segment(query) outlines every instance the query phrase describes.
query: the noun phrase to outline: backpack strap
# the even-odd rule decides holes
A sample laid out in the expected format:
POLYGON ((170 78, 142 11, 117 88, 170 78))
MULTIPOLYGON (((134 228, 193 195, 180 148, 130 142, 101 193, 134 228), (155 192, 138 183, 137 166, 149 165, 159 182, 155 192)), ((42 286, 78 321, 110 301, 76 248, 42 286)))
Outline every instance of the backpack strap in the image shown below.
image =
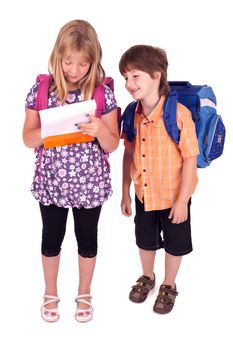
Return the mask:
POLYGON ((176 144, 179 144, 180 136, 180 135, 177 124, 176 115, 177 103, 178 95, 176 91, 169 93, 166 97, 164 104, 163 118, 166 130, 169 135, 176 144))
POLYGON ((96 116, 100 118, 102 114, 105 109, 105 101, 104 90, 104 86, 102 85, 97 85, 99 86, 95 87, 93 94, 93 99, 95 99, 96 103, 96 108, 95 112, 96 116))
MULTIPOLYGON (((35 105, 34 107, 36 111, 39 111, 43 109, 47 109, 48 107, 48 95, 49 89, 52 83, 53 79, 53 77, 49 74, 39 74, 36 79, 36 83, 38 84, 38 89, 36 98, 35 105)), ((39 167, 41 167, 42 158, 44 150, 44 145, 40 146, 39 161, 39 167)), ((39 177, 40 179, 40 174, 39 177)))
POLYGON ((137 103, 137 101, 133 101, 127 106, 122 115, 123 129, 123 131, 128 141, 132 141, 136 135, 136 131, 134 127, 134 119, 137 103))
POLYGON ((101 117, 102 114, 105 110, 106 104, 104 92, 104 85, 107 85, 113 92, 114 90, 114 82, 112 78, 110 77, 105 77, 102 83, 96 87, 95 88, 93 93, 93 97, 96 101, 97 107, 95 112, 97 117, 101 117))
POLYGON ((113 93, 114 91, 114 82, 113 78, 109 77, 105 77, 103 81, 103 84, 108 86, 112 91, 113 93))
MULTIPOLYGON (((164 105, 163 118, 166 129, 169 135, 176 144, 179 144, 179 138, 180 140, 179 131, 177 126, 176 115, 176 108, 178 95, 175 91, 168 94, 165 100, 164 105)), ((132 141, 136 135, 136 132, 134 126, 134 119, 137 103, 137 101, 132 101, 126 108, 122 116, 123 124, 123 131, 128 141, 132 141)))
POLYGON ((40 85, 38 85, 38 90, 36 99, 35 104, 35 110, 40 111, 38 110, 47 109, 48 107, 48 95, 49 89, 52 83, 53 79, 52 75, 46 74, 39 74, 36 79, 36 83, 40 85))

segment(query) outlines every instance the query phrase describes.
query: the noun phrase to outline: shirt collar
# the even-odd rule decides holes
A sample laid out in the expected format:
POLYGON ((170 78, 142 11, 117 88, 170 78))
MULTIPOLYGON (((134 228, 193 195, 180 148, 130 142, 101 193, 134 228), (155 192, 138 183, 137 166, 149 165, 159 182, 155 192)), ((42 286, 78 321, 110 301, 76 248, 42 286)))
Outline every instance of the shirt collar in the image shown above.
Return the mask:
MULTIPOLYGON (((163 108, 165 99, 165 95, 162 95, 157 105, 153 111, 146 117, 144 117, 144 121, 142 122, 147 123, 147 122, 151 123, 152 121, 152 123, 156 121, 162 116, 163 112, 163 108)), ((137 114, 142 115, 142 110, 141 105, 138 101, 136 108, 136 112, 137 114)))

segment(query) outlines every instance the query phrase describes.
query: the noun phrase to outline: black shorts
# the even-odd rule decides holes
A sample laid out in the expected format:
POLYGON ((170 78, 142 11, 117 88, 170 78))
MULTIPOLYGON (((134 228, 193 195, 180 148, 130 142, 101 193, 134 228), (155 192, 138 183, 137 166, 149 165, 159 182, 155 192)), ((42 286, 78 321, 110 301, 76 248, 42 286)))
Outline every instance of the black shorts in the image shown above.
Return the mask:
POLYGON ((140 202, 138 198, 135 196, 136 209, 136 213, 134 221, 135 223, 135 227, 136 243, 139 248, 146 250, 156 250, 162 248, 168 253, 175 256, 181 256, 189 253, 193 250, 192 247, 191 231, 190 220, 190 212, 191 198, 188 204, 188 218, 185 222, 178 224, 174 224, 168 218, 171 208, 163 210, 145 211, 144 208, 144 204, 140 202), (160 234, 163 232, 163 235, 160 234))

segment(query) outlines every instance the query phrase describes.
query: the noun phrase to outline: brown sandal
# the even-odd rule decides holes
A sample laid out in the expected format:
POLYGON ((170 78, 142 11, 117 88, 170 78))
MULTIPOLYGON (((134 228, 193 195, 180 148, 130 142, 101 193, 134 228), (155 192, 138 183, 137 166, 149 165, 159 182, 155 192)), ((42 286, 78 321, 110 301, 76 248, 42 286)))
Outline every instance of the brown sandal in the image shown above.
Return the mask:
POLYGON ((136 281, 137 283, 136 284, 132 286, 132 289, 129 295, 129 299, 134 302, 137 303, 141 303, 145 301, 149 293, 155 286, 155 276, 154 274, 154 279, 150 279, 149 277, 143 275, 136 281))
POLYGON ((174 305, 176 296, 178 295, 178 293, 176 289, 176 284, 174 290, 171 286, 167 285, 161 285, 159 291, 159 293, 153 307, 153 311, 160 314, 165 314, 169 313, 172 309, 174 305))

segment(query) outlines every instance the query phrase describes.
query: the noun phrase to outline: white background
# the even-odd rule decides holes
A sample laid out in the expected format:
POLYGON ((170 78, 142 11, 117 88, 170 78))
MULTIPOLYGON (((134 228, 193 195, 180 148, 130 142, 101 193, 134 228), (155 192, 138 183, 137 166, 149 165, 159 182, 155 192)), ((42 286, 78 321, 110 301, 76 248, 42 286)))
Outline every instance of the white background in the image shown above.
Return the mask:
POLYGON ((74 1, 70 0, 62 1, 8 0, 0 10, 1 60, 0 86, 1 106, 1 243, 0 247, 1 289, 0 317, 1 321, 0 349, 94 349, 142 349, 146 348, 181 349, 215 348, 232 349, 231 331, 232 327, 232 209, 232 171, 230 166, 232 147, 232 63, 232 12, 229 1, 187 0, 148 1, 128 0, 122 2, 106 0, 74 1), (48 324, 42 321, 39 311, 43 293, 43 277, 40 259, 41 225, 38 204, 32 197, 29 191, 33 173, 34 161, 33 150, 27 149, 23 144, 21 135, 24 118, 24 100, 38 73, 46 73, 48 59, 60 27, 67 22, 77 18, 88 20, 96 29, 103 48, 103 64, 107 74, 115 78, 115 93, 119 104, 123 109, 131 99, 124 87, 124 80, 118 71, 118 62, 124 51, 134 44, 150 44, 163 47, 167 52, 169 63, 168 80, 188 80, 194 84, 209 84, 214 88, 218 101, 218 111, 223 117, 227 130, 227 136, 224 154, 207 169, 199 170, 199 185, 193 197, 192 214, 194 252, 184 258, 177 280, 179 295, 173 312, 165 317, 153 313, 152 308, 159 286, 163 278, 163 252, 159 251, 156 263, 157 289, 143 305, 137 305, 128 301, 129 289, 141 273, 140 264, 134 240, 133 217, 129 219, 120 214, 122 145, 110 156, 114 194, 104 206, 99 227, 99 252, 92 290, 95 313, 93 320, 87 324, 78 324, 74 319, 76 293, 78 276, 76 246, 71 215, 68 221, 67 233, 63 246, 59 279, 60 312, 62 318, 55 324, 48 324))

